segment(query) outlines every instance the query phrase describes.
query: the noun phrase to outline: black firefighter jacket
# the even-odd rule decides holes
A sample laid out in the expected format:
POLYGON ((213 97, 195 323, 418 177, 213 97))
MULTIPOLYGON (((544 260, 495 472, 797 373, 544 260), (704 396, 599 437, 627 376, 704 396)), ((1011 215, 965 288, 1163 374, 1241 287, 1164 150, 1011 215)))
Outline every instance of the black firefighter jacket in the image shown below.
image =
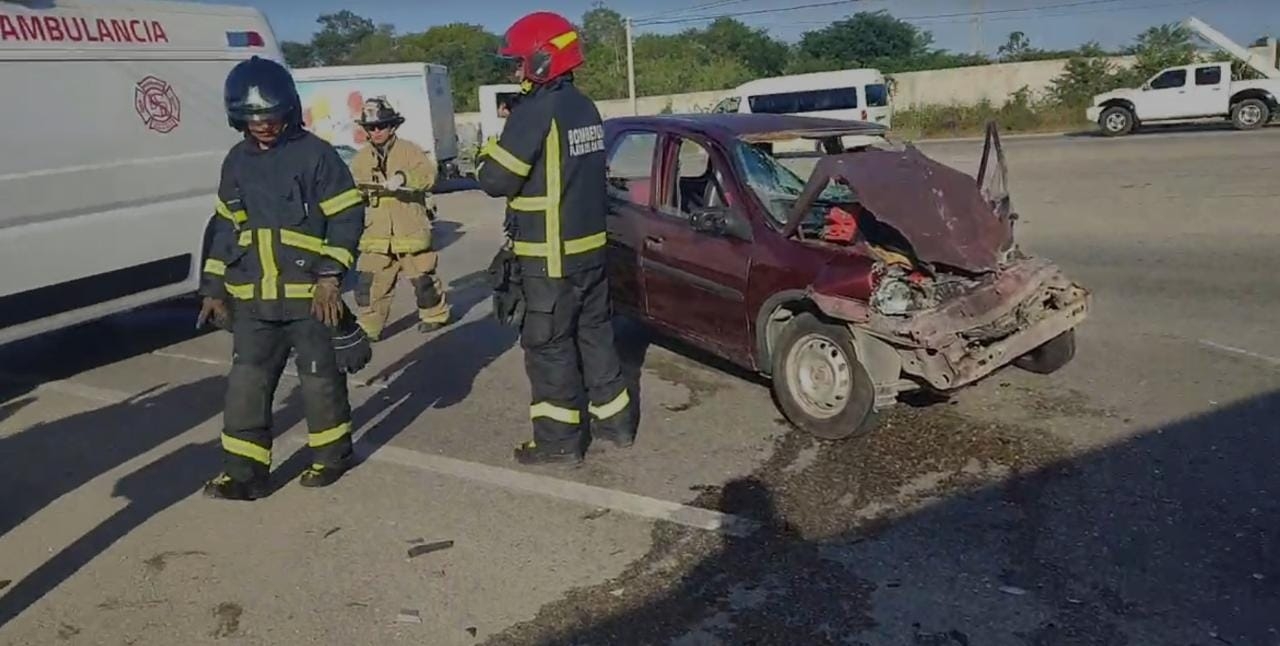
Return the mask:
POLYGON ((547 85, 538 87, 522 98, 512 111, 498 140, 487 142, 481 152, 477 176, 481 188, 490 196, 507 198, 508 231, 514 243, 512 251, 519 257, 524 276, 559 278, 604 264, 606 240, 606 160, 603 121, 594 103, 565 78, 547 85))
POLYGON ((289 128, 277 144, 264 151, 249 137, 232 147, 222 163, 211 247, 203 270, 201 295, 233 299, 235 308, 254 317, 269 320, 294 320, 308 317, 315 283, 320 276, 331 275, 341 279, 353 265, 364 223, 364 202, 344 161, 330 144, 306 130, 289 128))

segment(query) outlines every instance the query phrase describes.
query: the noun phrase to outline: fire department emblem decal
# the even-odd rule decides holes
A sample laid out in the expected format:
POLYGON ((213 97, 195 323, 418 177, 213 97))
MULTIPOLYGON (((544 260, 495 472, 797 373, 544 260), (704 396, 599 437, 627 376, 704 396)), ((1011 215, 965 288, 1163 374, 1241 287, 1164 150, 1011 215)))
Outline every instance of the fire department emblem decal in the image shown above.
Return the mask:
POLYGON ((162 133, 169 133, 180 124, 180 101, 172 87, 166 82, 154 76, 147 76, 135 85, 135 109, 145 125, 150 129, 162 133))

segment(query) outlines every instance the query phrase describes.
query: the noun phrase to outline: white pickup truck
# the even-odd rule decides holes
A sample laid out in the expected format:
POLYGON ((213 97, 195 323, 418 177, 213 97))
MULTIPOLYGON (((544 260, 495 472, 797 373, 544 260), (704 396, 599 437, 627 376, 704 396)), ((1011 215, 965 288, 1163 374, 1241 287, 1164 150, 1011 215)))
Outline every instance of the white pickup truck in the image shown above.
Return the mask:
POLYGON ((1280 79, 1231 81, 1231 62, 1199 64, 1168 68, 1156 74, 1140 88, 1117 90, 1095 96, 1086 113, 1089 120, 1098 123, 1104 136, 1118 136, 1130 134, 1144 123, 1186 121, 1218 118, 1229 119, 1237 129, 1247 130, 1264 126, 1280 113, 1280 79))

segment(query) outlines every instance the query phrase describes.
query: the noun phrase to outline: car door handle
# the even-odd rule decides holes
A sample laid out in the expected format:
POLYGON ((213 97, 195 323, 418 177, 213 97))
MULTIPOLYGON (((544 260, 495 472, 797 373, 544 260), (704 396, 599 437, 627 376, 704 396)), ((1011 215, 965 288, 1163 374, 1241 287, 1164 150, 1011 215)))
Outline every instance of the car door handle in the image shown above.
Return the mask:
POLYGON ((665 238, 659 236, 645 236, 645 247, 652 249, 661 249, 665 238))

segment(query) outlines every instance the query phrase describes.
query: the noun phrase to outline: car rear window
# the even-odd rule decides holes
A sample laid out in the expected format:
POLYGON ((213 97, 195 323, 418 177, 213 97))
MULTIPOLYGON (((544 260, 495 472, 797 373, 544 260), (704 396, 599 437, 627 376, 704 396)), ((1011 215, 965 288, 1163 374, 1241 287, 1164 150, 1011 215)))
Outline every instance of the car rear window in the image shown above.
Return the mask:
POLYGON ((868 107, 886 107, 889 103, 889 93, 886 84, 871 84, 865 86, 864 90, 868 107))

